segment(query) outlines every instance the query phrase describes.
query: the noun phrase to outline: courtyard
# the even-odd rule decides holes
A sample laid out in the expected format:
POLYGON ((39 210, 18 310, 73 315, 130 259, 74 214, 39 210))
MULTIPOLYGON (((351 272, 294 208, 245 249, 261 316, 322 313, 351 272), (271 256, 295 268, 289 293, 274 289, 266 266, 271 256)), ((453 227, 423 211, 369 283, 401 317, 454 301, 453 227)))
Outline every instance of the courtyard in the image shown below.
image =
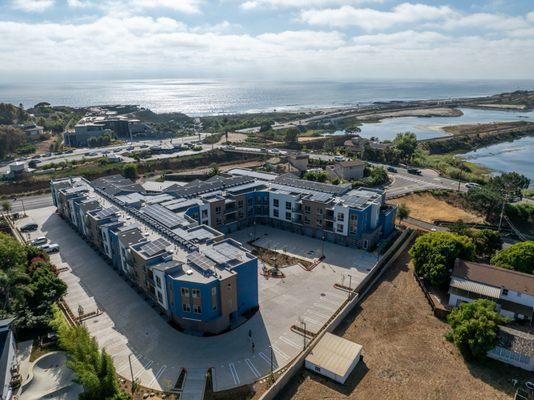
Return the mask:
MULTIPOLYGON (((96 316, 86 319, 84 323, 90 332, 112 357, 118 373, 125 378, 132 380, 128 361, 131 357, 134 377, 145 387, 167 391, 174 387, 182 369, 187 371, 183 399, 187 391, 194 398, 201 398, 204 388, 204 377, 207 370, 212 369, 214 391, 226 390, 252 383, 268 375, 272 364, 274 371, 288 364, 302 349, 304 338, 290 329, 292 325, 299 325, 304 321, 308 330, 317 332, 346 299, 347 293, 334 288, 334 283, 350 282, 355 287, 378 260, 374 254, 333 244, 268 227, 257 226, 230 235, 244 243, 251 238, 252 229, 256 229, 256 246, 291 254, 303 259, 314 260, 324 253, 325 259, 310 272, 297 265, 284 266, 285 279, 267 279, 259 274, 259 296, 260 310, 250 319, 232 331, 217 336, 201 337, 183 334, 169 325, 164 317, 155 310, 64 221, 56 214, 54 206, 29 211, 30 218, 39 224, 39 230, 31 234, 31 238, 44 235, 53 243, 59 243, 60 252, 51 256, 51 260, 61 269, 60 277, 69 285, 65 301, 75 315, 81 306, 84 313, 97 312, 96 316), (191 379, 195 376, 203 379, 191 379)), ((18 220, 19 227, 29 219, 18 220)))

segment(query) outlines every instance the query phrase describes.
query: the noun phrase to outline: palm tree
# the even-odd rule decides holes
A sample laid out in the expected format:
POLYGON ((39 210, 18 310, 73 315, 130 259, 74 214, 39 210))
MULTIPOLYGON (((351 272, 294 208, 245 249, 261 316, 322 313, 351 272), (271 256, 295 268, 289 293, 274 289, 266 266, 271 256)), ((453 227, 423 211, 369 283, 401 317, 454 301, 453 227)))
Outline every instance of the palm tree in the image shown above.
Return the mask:
POLYGON ((403 223, 401 222, 408 217, 410 213, 410 210, 405 203, 401 203, 397 208, 397 218, 399 219, 399 223, 403 223))
POLYGON ((2 203, 2 209, 4 213, 9 213, 11 210, 11 204, 8 200, 4 200, 2 203))

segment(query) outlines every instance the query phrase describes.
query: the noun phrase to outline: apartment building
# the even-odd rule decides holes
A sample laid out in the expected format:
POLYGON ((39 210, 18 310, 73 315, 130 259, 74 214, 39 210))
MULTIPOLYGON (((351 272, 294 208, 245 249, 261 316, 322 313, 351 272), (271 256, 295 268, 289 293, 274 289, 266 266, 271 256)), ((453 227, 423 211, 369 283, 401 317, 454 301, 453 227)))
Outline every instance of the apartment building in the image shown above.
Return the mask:
POLYGON ((169 203, 170 195, 146 195, 142 192, 132 192, 140 188, 130 181, 120 177, 112 176, 89 182, 82 178, 61 179, 51 182, 52 195, 59 214, 115 268, 154 303, 158 305, 162 313, 181 329, 208 334, 220 333, 242 322, 258 309, 257 259, 238 243, 230 239, 225 239, 222 233, 187 216, 188 207, 175 207, 182 213, 175 213, 157 202, 169 203), (120 199, 136 193, 144 199, 132 205, 120 199))

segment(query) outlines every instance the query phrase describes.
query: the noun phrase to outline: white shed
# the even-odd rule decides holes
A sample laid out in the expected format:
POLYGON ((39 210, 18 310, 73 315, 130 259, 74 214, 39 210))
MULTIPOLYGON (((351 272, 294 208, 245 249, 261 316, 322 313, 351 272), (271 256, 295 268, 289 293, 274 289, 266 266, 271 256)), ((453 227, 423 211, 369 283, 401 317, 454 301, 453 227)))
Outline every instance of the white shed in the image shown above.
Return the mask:
POLYGON ((305 360, 305 366, 309 369, 343 384, 346 380, 361 358, 362 346, 343 338, 330 333, 326 333, 308 355, 305 360))

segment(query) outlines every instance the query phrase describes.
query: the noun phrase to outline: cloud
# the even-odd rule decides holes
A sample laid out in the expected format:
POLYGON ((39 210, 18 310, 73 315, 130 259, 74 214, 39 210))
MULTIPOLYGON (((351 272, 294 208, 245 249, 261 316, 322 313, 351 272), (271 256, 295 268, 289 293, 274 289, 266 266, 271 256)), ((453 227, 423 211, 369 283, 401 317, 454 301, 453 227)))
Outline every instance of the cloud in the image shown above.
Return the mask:
POLYGON ((336 5, 361 4, 364 3, 382 3, 383 0, 248 0, 240 4, 240 8, 247 10, 266 8, 301 8, 322 7, 336 5))
POLYGON ((437 20, 455 15, 455 13, 449 6, 440 6, 436 7, 423 4, 402 3, 396 6, 390 11, 383 11, 367 8, 355 8, 351 6, 343 6, 339 8, 321 9, 313 9, 301 11, 300 20, 312 25, 317 25, 341 27, 346 27, 355 26, 368 31, 391 28, 395 25, 437 20))
POLYGON ((302 31, 286 31, 278 33, 267 33, 257 36, 258 39, 264 42, 280 45, 285 47, 298 48, 335 48, 344 45, 345 43, 344 35, 338 32, 326 32, 318 31, 304 30, 302 31))
POLYGON ((205 0, 67 0, 68 5, 73 8, 98 8, 107 14, 118 13, 122 15, 128 14, 161 8, 188 14, 196 14, 201 13, 201 7, 205 0))
POLYGON ((529 27, 525 18, 519 17, 513 17, 501 14, 479 13, 472 14, 459 16, 459 15, 454 18, 450 18, 441 23, 436 25, 443 29, 454 30, 468 28, 473 28, 491 30, 509 30, 529 27))
POLYGON ((362 77, 417 78, 529 78, 534 67, 534 53, 524 50, 534 48, 534 38, 522 36, 499 38, 448 36, 438 32, 407 30, 397 32, 362 35, 350 38, 338 31, 290 30, 277 33, 268 32, 258 35, 227 33, 228 24, 224 22, 211 26, 193 27, 171 17, 129 16, 107 15, 94 20, 77 23, 25 22, 0 21, 0 75, 6 76, 6 72, 33 73, 37 70, 50 76, 70 72, 89 77, 92 72, 112 71, 116 74, 126 74, 133 71, 159 76, 251 78, 296 79, 330 78, 341 79, 357 79, 362 77))
POLYGON ((389 46, 394 45, 398 46, 415 47, 434 45, 439 45, 451 38, 440 33, 429 31, 419 32, 411 30, 388 34, 362 35, 353 38, 353 43, 357 45, 389 46))
POLYGON ((54 0, 12 0, 12 8, 21 10, 27 12, 42 12, 54 6, 55 2, 54 0))

